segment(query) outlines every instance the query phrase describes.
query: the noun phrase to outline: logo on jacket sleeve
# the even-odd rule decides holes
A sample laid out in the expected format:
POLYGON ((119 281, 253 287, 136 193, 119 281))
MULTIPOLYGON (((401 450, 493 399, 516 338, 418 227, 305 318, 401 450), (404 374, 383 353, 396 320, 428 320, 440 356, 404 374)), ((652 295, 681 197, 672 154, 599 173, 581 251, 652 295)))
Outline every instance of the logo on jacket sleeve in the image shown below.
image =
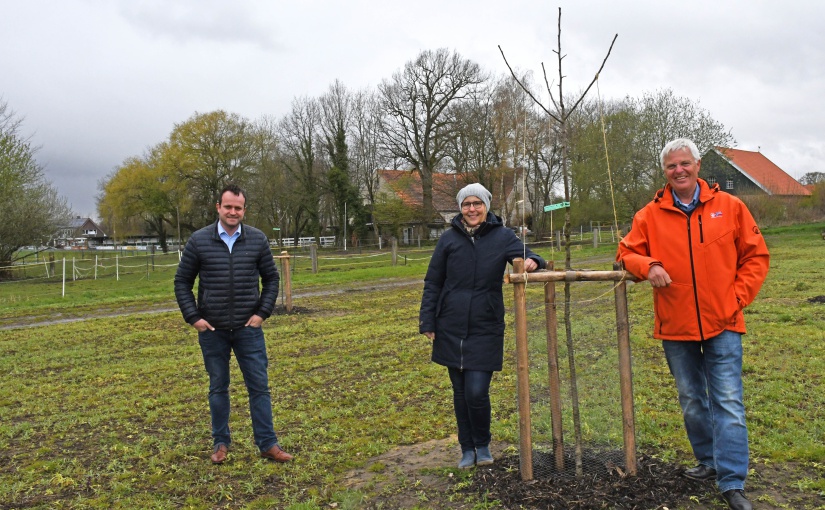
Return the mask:
POLYGON ((720 211, 716 211, 718 212, 712 212, 709 216, 713 219, 722 217, 722 212, 720 211))

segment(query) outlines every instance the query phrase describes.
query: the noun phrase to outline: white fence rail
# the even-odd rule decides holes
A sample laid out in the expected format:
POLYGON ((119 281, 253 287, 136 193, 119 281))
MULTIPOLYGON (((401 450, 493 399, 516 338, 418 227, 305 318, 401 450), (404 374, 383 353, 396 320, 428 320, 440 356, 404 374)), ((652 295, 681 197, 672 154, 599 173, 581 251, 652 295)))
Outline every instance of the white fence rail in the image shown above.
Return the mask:
MULTIPOLYGON (((336 236, 323 236, 319 238, 321 248, 335 247, 336 236)), ((272 244, 286 248, 295 247, 295 239, 291 237, 289 238, 284 238, 279 242, 274 240, 272 244)), ((300 237, 298 240, 298 247, 306 247, 316 243, 316 238, 314 237, 300 237)))

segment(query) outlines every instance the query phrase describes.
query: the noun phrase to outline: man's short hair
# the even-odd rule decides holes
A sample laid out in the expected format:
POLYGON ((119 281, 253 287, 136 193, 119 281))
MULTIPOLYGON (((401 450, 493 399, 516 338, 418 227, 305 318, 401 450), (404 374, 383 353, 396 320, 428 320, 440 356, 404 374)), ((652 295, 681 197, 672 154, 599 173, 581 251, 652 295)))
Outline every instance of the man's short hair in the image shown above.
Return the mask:
POLYGON ((229 192, 237 196, 243 196, 245 203, 247 199, 246 192, 239 186, 233 183, 227 183, 218 195, 217 199, 217 203, 220 204, 222 203, 222 197, 224 193, 229 192))
POLYGON ((664 171, 664 159, 672 152, 683 149, 688 149, 696 162, 700 161, 700 154, 698 149, 694 142, 686 138, 678 138, 665 145, 660 155, 660 166, 664 171))

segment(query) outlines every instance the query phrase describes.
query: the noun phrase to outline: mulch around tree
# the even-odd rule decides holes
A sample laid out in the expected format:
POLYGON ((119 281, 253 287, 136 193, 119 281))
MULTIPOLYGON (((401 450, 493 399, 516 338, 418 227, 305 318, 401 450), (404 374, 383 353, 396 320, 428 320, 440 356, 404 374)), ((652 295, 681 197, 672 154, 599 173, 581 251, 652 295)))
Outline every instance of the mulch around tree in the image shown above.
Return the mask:
POLYGON ((590 467, 578 478, 575 472, 575 462, 569 455, 565 454, 565 469, 560 472, 555 470, 551 453, 534 452, 534 480, 522 481, 519 471, 519 459, 517 455, 497 459, 495 465, 476 469, 471 489, 481 494, 487 494, 488 500, 497 500, 507 509, 539 508, 546 509, 633 509, 643 510, 693 507, 698 508, 712 507, 720 500, 713 481, 700 482, 686 478, 682 475, 685 467, 667 463, 655 458, 643 455, 637 459, 637 476, 628 476, 621 467, 609 460, 605 460, 604 452, 589 451, 585 449, 582 454, 583 464, 590 467), (537 470, 535 466, 552 468, 537 470), (591 468, 601 463, 601 469, 591 468))

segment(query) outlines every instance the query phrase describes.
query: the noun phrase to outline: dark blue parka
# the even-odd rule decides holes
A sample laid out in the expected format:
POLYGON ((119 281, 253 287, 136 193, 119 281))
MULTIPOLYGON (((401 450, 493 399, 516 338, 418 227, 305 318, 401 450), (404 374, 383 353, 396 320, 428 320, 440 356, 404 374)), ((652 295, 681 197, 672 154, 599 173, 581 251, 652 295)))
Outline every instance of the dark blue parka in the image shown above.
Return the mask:
MULTIPOLYGON (((513 259, 525 256, 524 246, 513 230, 504 227, 500 219, 489 212, 487 218, 472 238, 462 225, 460 213, 452 220, 452 228, 441 236, 434 251, 425 279, 419 320, 419 333, 434 332, 432 361, 445 366, 469 370, 498 371, 502 369, 503 360, 504 318, 505 313, 502 290, 504 271, 508 262, 512 263, 513 259)), ((545 260, 528 249, 525 257, 534 259, 540 268, 546 268, 545 260)))
POLYGON ((187 323, 192 324, 203 318, 218 330, 231 329, 243 327, 251 316, 256 314, 265 319, 271 315, 275 306, 279 284, 279 275, 265 234, 258 229, 243 224, 241 228, 241 234, 234 244, 231 253, 219 235, 216 222, 195 232, 186 244, 174 281, 174 288, 177 301, 184 319, 187 323), (198 280, 198 296, 196 301, 192 291, 196 276, 198 280))

